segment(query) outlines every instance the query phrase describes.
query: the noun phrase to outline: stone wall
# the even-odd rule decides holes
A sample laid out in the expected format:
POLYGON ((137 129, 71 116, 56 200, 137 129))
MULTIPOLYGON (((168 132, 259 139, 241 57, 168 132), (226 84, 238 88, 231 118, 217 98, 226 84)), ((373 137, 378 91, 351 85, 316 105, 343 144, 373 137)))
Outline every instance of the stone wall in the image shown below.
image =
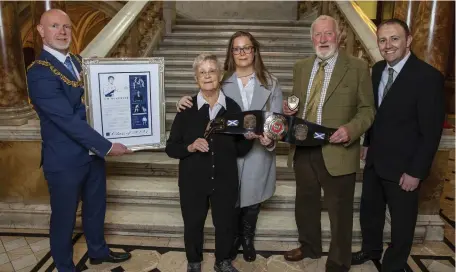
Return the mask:
POLYGON ((297 1, 176 1, 176 8, 178 16, 181 16, 190 19, 250 19, 273 20, 295 20, 297 16, 297 1))

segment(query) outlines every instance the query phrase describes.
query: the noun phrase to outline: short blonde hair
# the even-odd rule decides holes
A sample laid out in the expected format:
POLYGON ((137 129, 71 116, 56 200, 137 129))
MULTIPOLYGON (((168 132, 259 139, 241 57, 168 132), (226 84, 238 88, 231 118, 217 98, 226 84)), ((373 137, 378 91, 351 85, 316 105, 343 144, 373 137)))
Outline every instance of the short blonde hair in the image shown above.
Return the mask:
POLYGON ((214 61, 216 64, 217 69, 219 73, 221 73, 223 68, 222 69, 222 65, 215 54, 206 53, 202 53, 196 57, 193 63, 192 67, 195 73, 196 73, 199 67, 203 62, 210 61, 214 61))
POLYGON ((313 35, 313 31, 314 25, 317 21, 324 20, 332 20, 334 23, 336 31, 337 37, 339 37, 340 33, 339 25, 337 21, 337 20, 330 16, 326 15, 321 15, 313 21, 311 25, 310 32, 311 38, 313 35))

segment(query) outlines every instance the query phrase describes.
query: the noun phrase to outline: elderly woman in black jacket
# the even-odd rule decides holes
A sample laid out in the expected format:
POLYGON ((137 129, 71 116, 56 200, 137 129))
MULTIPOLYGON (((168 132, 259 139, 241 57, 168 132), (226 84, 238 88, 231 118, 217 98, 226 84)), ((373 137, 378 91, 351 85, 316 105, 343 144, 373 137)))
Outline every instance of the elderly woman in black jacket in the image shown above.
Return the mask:
POLYGON ((213 223, 215 227, 215 253, 216 261, 214 267, 215 271, 230 272, 238 271, 232 266, 229 254, 233 239, 233 219, 237 200, 239 183, 236 158, 248 153, 252 146, 252 141, 247 140, 241 135, 236 136, 220 134, 213 134, 207 139, 203 138, 208 122, 216 117, 242 111, 235 101, 226 97, 220 89, 221 67, 215 55, 201 54, 195 60, 193 66, 196 80, 200 88, 198 95, 192 98, 193 105, 190 109, 176 114, 166 148, 166 152, 170 157, 180 159, 179 166, 179 188, 181 209, 184 222, 184 237, 186 254, 188 262, 187 271, 201 271, 203 236, 204 225, 209 207, 211 207, 213 223))

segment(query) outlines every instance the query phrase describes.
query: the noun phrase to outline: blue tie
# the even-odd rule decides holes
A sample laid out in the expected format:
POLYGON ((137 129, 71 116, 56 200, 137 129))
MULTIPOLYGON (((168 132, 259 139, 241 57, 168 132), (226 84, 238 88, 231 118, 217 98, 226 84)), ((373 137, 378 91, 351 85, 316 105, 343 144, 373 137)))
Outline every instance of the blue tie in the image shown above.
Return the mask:
POLYGON ((64 63, 65 67, 69 70, 76 79, 78 79, 76 72, 74 70, 70 57, 68 56, 65 61, 64 63))

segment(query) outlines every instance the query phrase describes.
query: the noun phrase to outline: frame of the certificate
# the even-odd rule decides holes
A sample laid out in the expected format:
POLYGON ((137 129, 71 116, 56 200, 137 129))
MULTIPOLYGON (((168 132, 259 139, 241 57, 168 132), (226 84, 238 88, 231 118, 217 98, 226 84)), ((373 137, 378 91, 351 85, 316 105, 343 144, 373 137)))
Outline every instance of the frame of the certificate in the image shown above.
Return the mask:
POLYGON ((158 57, 151 58, 84 58, 82 62, 85 91, 84 97, 88 123, 101 135, 112 142, 122 143, 132 151, 147 150, 163 150, 166 145, 166 133, 165 128, 166 116, 165 112, 166 108, 164 90, 164 58, 158 57))

